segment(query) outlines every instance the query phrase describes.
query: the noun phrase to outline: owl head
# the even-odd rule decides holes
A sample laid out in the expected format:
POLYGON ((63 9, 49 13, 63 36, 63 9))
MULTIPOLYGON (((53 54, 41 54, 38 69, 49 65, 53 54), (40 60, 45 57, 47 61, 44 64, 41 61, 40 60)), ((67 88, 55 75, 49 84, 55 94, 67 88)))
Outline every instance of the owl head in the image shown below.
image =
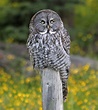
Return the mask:
POLYGON ((63 27, 63 23, 59 15, 55 12, 51 10, 47 9, 43 10, 42 10, 36 13, 32 18, 30 22, 30 26, 29 29, 30 27, 30 32, 32 32, 32 31, 40 34, 44 34, 49 33, 50 34, 54 34, 58 31, 63 27))

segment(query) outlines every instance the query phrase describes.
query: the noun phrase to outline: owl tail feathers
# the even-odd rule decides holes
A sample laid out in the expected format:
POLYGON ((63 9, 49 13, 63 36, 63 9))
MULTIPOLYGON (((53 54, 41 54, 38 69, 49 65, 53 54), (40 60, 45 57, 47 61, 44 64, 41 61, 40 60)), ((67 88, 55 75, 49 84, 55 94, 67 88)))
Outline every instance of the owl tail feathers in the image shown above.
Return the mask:
POLYGON ((66 101, 68 92, 67 86, 68 74, 70 72, 65 69, 63 70, 64 69, 60 70, 60 75, 62 83, 62 87, 63 99, 64 103, 66 101))
POLYGON ((66 102, 68 91, 67 87, 63 86, 63 101, 66 102))
POLYGON ((68 92, 67 85, 64 85, 64 82, 63 85, 63 101, 66 102, 68 92))

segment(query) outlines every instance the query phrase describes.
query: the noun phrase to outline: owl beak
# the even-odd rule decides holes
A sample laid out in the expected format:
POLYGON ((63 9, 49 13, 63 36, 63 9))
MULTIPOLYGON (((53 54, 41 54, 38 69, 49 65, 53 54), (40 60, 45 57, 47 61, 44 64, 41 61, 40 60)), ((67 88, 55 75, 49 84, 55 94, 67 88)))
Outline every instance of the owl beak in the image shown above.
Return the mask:
POLYGON ((47 27, 48 31, 50 28, 50 26, 48 24, 47 27))
POLYGON ((48 28, 47 33, 49 33, 50 29, 50 27, 51 26, 47 25, 47 30, 48 28))

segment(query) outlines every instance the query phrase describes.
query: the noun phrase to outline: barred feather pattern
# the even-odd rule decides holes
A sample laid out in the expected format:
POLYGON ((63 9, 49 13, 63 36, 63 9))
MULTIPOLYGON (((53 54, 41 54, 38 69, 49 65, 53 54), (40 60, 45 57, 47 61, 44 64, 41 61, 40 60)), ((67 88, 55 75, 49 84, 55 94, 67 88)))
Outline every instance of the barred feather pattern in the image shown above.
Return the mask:
POLYGON ((38 34, 30 33, 29 37, 27 41, 27 47, 29 50, 30 55, 32 63, 33 63, 33 67, 39 69, 43 69, 48 67, 49 68, 53 68, 55 70, 59 71, 62 83, 63 98, 65 102, 66 99, 68 90, 67 89, 67 82, 69 71, 70 63, 71 65, 69 52, 70 46, 70 37, 67 32, 67 30, 63 29, 63 31, 58 31, 57 33, 53 34, 48 34, 50 33, 44 34, 38 34))

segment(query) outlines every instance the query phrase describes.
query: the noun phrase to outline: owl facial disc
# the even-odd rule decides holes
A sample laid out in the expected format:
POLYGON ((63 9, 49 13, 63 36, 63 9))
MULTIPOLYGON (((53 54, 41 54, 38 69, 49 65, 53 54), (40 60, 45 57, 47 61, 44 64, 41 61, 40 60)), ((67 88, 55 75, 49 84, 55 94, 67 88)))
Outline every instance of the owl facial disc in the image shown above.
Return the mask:
POLYGON ((59 31, 57 30, 60 30, 62 26, 62 22, 61 19, 57 13, 53 11, 49 10, 44 10, 40 11, 34 15, 32 19, 31 20, 31 26, 32 24, 35 31, 36 32, 40 34, 55 34, 55 33, 59 31))

